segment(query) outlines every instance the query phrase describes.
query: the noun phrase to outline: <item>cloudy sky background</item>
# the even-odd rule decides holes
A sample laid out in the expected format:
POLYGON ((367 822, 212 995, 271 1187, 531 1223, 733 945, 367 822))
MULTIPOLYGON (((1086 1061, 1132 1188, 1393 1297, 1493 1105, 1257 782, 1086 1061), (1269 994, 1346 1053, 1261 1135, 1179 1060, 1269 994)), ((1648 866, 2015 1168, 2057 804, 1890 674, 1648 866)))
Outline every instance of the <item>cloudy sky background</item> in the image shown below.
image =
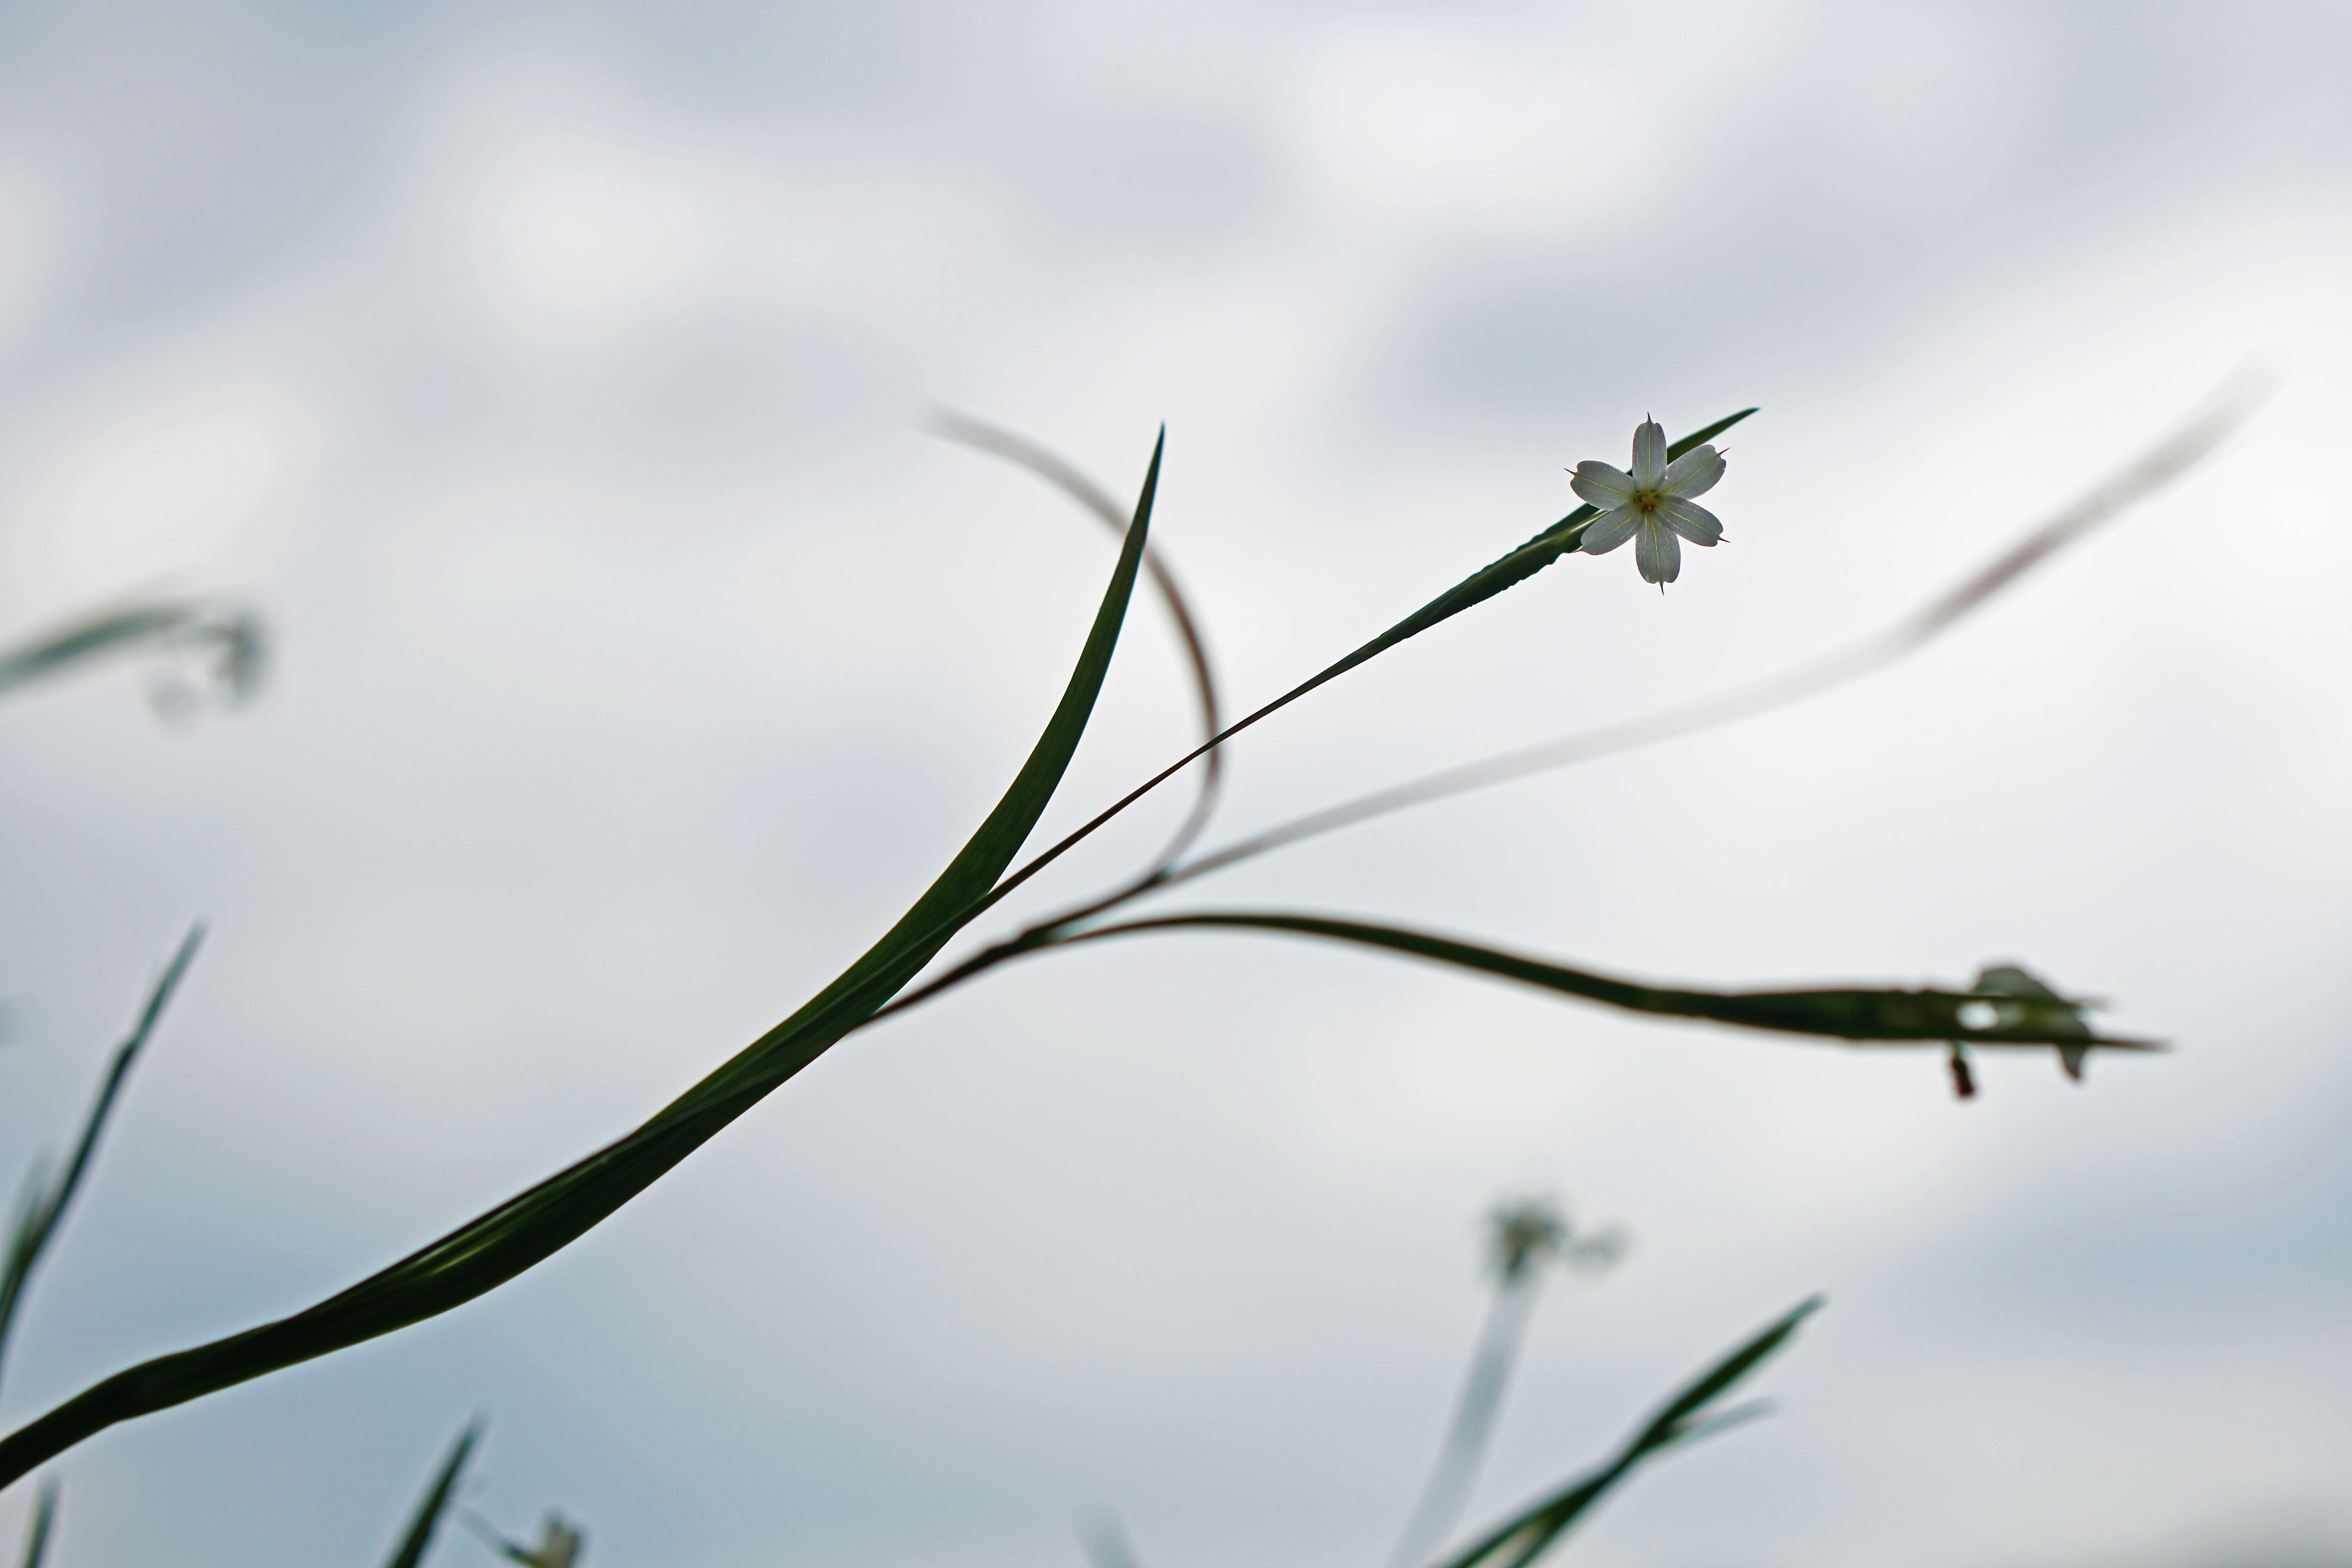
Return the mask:
MULTIPOLYGON (((126 1363, 277 1316, 334 1290, 628 1127, 803 1000, 887 925, 987 810, 1051 710, 1112 558, 1100 528, 1029 479, 919 433, 932 399, 1024 428, 1129 491, 1163 420, 1170 449, 1154 534, 1195 595, 1234 701, 1261 701, 1569 509, 1563 467, 1757 403, 1713 499, 1730 534, 1661 600, 1623 555, 1572 561, 1351 677, 1234 745, 1227 835, 1441 764, 1704 694, 1877 628, 2149 441, 2251 355, 2271 356, 2284 390, 2222 456, 1905 668, 1780 716, 1354 830, 1199 886, 1197 898, 1394 917, 1627 973, 1716 984, 1965 982, 1986 960, 2021 959, 2180 1049, 2066 1081, 2041 1057, 1986 1063, 1980 1100, 1955 1105, 1938 1062, 1620 1018, 1374 958, 1266 939, 1178 937, 1040 960, 845 1045, 583 1242, 496 1296, 392 1339, 103 1436, 68 1457, 58 1565, 373 1563, 452 1432, 489 1413, 478 1507, 518 1533, 551 1504, 586 1521, 592 1565, 1076 1563, 1073 1513, 1117 1508, 1151 1566, 1362 1563, 1383 1555, 1429 1458, 1481 1307, 1477 1217, 1498 1196, 1549 1191, 1636 1238, 1620 1271, 1546 1301, 1475 1513, 1488 1516, 1595 1457, 1674 1382, 1811 1291, 1832 1304, 1762 1380, 1777 1418, 1643 1475, 1575 1547, 1591 1564, 2051 1565, 2352 1558, 2352 1179, 2351 529, 2341 469, 2352 405, 2352 16, 2330 5, 842 5, 318 6, 20 4, 0 14, 0 637, 153 588, 242 591, 269 617, 278 659, 256 704, 166 725, 129 668, 53 684, 0 708, 0 1146, 14 1169, 63 1141, 144 987, 192 918, 213 929, 18 1329, 0 1411, 12 1426, 126 1363)), ((1187 745, 1191 702, 1159 609, 1140 601, 1092 735, 1045 827, 1064 830, 1187 745)), ((1039 885, 1038 909, 1117 876, 1181 812, 1173 795, 1039 885)))

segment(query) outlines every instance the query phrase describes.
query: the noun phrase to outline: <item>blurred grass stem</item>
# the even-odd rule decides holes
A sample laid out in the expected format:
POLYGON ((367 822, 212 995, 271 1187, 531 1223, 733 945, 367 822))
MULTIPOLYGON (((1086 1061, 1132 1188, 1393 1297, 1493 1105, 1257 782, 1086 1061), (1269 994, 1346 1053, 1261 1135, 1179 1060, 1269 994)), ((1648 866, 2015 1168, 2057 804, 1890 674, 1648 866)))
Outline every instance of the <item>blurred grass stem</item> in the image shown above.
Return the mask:
POLYGON ((52 1478, 41 1488, 29 1525, 24 1552, 20 1561, 23 1568, 40 1568, 45 1560, 53 1532, 58 1498, 58 1483, 52 1478))
POLYGON ((1496 1289, 1473 1352, 1470 1366, 1434 1465, 1388 1560, 1390 1568, 1422 1568, 1459 1520, 1489 1446, 1505 1394, 1540 1292, 1541 1268, 1531 1266, 1497 1271, 1496 1289))

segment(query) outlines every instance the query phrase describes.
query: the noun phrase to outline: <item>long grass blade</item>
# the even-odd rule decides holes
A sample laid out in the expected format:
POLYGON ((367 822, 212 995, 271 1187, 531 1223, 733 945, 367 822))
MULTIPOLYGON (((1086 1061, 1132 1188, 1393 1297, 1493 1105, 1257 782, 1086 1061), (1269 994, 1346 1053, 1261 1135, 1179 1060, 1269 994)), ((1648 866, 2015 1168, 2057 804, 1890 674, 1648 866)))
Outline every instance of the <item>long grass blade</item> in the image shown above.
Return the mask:
POLYGON ((2251 414, 2267 394, 2267 383, 2250 382, 2218 397, 2208 409, 2055 515, 2037 525, 1991 562, 1885 630, 1826 655, 1725 692, 1632 720, 1551 740, 1431 773, 1295 819, 1178 867, 1158 880, 1165 889, 1283 847, 1411 808, 1717 728, 1780 709, 1870 676, 1913 655, 2053 557, 2195 466, 2251 414))
POLYGON ((2063 1050, 2157 1050, 2155 1042, 2086 1035, 2078 1003, 2057 997, 2018 996, 2005 993, 1853 988, 1717 993, 1645 985, 1404 928, 1306 915, 1207 911, 1127 921, 1081 931, 1051 943, 1059 946, 1118 936, 1183 930, 1264 931, 1312 937, 1398 952, 1503 978, 1628 1011, 1724 1023, 1759 1030, 1867 1042, 1945 1043, 1957 1037, 1974 1047, 2057 1047, 2063 1050))
POLYGON ((936 881, 886 935, 815 997, 628 1134, 348 1289, 293 1316, 116 1373, 0 1441, 0 1487, 104 1428, 366 1341, 449 1310, 512 1279, 586 1233, 808 1064, 901 989, 969 919, 1035 826, 1077 747, 1110 662, 1141 563, 1164 442, 1155 447, 1133 522, 1066 690, 1032 752, 1000 802, 936 881))
POLYGON ((1783 1345, 1805 1318, 1822 1305, 1818 1296, 1804 1302, 1727 1356, 1671 1400, 1603 1466, 1515 1515, 1445 1563, 1445 1568, 1526 1568, 1553 1546, 1594 1505, 1646 1458, 1667 1448, 1711 1436, 1747 1417, 1748 1409, 1711 1417, 1706 1408, 1783 1345))
MULTIPOLYGON (((1204 747, 1199 792, 1190 814, 1143 875, 1153 879, 1191 847, 1213 814, 1223 782, 1223 754, 1215 744, 1223 724, 1217 684, 1204 634, 1161 551, 1156 547, 1146 549, 1145 569, 1169 612, 1191 668, 1204 747)), ((1100 520, 1116 537, 1122 537, 1129 520, 1111 495, 1081 469, 1044 446, 1009 430, 948 408, 933 407, 929 426, 937 435, 1017 466, 1055 487, 1100 520)))
POLYGON ((213 661, 212 677, 235 697, 248 695, 259 679, 264 637, 258 618, 247 611, 203 601, 160 601, 117 606, 79 617, 0 652, 0 693, 112 655, 157 650, 209 652, 213 661))
POLYGON ((92 1161, 105 1128, 131 1070, 204 939, 204 927, 200 924, 192 927, 150 992, 131 1034, 118 1047, 67 1165, 53 1184, 37 1172, 27 1184, 26 1198, 10 1238, 5 1265, 0 1265, 0 1369, 4 1369, 13 1321, 32 1272, 55 1235, 92 1161))
POLYGON ((420 1499, 401 1538, 386 1563, 386 1568, 418 1568, 456 1496, 470 1456, 481 1434, 483 1424, 478 1416, 457 1434, 441 1465, 420 1499))

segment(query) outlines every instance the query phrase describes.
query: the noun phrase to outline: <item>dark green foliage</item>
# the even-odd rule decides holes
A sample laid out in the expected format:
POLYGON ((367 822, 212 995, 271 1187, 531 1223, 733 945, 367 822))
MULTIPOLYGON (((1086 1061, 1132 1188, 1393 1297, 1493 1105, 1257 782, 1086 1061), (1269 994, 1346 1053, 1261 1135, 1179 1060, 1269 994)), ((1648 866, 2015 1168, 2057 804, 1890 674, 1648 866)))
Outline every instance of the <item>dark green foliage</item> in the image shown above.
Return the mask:
MULTIPOLYGON (((583 1235, 849 1033, 1023 953, 1108 936, 1188 928, 1253 929, 1318 937, 1433 960, 1629 1010, 1849 1040, 2061 1047, 2073 1065, 2087 1048, 2154 1049, 2145 1042, 2089 1037, 2078 1004, 2056 995, 1855 988, 1724 994, 1645 986, 1401 928, 1280 913, 1202 913, 1089 927, 1088 922, 1139 896, 1278 841, 1255 842, 1171 872, 1164 857, 1135 882, 975 953, 910 992, 908 987, 960 931, 1057 857, 1218 743, 1371 658, 1502 592, 1574 549, 1595 509, 1580 508, 1285 694, 1227 728, 1010 875, 1006 872, 1063 777, 1092 713, 1143 563, 1160 459, 1157 447, 1120 556, 1060 703, 1005 795, 935 882, 873 947, 809 1002, 631 1132, 357 1285, 289 1318, 131 1368, 105 1380, 0 1441, 0 1487, 103 1428, 351 1346, 446 1311, 506 1282, 583 1235)), ((1977 602, 2056 547, 2043 544, 1972 592, 1977 602)), ((1746 409, 1673 444, 1677 457, 1755 411, 1746 409)), ((2084 503, 2093 518, 2140 493, 2125 487, 2084 503)), ((1213 712, 1204 655, 1196 658, 1205 707, 1213 712)), ((1413 801, 1365 802, 1348 819, 1413 801)), ((1311 818, 1290 836, 1339 824, 1311 818)), ((1696 1431, 1680 1426, 1640 1453, 1696 1431)))
POLYGON ((1317 937, 1400 952, 1495 975, 1630 1011, 1714 1021, 1758 1029, 1865 1042, 1944 1043, 1960 1034, 1973 1046, 2056 1046, 2068 1053, 2097 1048, 2147 1051, 2160 1048, 2151 1042, 2090 1037, 2081 1019, 2081 1005, 2051 995, 1989 997, 1964 992, 1846 988, 1735 993, 1703 992, 1643 985, 1405 929, 1314 916, 1240 911, 1192 913, 1138 921, 1088 930, 1059 940, 1055 945, 1129 934, 1190 929, 1259 930, 1317 937))
POLYGON ((5 1485, 99 1430, 365 1341, 450 1310, 505 1282, 583 1235, 882 1006, 962 927, 1032 830, 1074 753, 1107 672, 1140 564, 1161 458, 1156 446, 1133 523, 1066 692, 1030 756, 999 804, 934 884, 880 941, 814 998, 635 1131, 365 1280, 295 1316, 118 1373, 0 1441, 0 1485, 5 1485))

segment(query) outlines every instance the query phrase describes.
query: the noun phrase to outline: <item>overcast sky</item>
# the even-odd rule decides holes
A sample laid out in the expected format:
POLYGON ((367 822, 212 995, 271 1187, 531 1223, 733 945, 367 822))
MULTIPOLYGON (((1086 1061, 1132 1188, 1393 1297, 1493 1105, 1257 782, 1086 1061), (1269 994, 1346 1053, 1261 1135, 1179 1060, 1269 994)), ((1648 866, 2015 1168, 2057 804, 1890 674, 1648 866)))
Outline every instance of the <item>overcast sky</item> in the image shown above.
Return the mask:
MULTIPOLYGON (((1831 1305, 1759 1380, 1775 1417, 1642 1474, 1571 1548, 1602 1568, 2059 1568, 2352 1560, 2352 518, 2340 473, 2352 399, 2352 10, 2322 3, 927 5, 182 4, 0 10, 0 641, 139 591, 233 591, 268 617, 275 660, 255 703, 163 722, 134 665, 54 682, 0 706, 0 1175, 63 1143, 144 988, 192 919, 212 930, 16 1331, 0 1414, 12 1427, 120 1366, 305 1306, 625 1130, 793 1008, 887 927, 989 809, 1056 700, 1113 557, 1100 526, 1031 479, 921 432, 934 400, 1025 430, 1127 494, 1169 427, 1155 539, 1194 594, 1232 700, 1255 706, 1569 510, 1565 468, 1754 404, 1711 505, 1729 535, 1661 597, 1623 553, 1571 560, 1353 675, 1238 742, 1219 840, 1419 771, 1705 694, 1874 631, 2137 452, 2256 356, 2282 390, 2213 461, 1902 668, 1778 716, 1351 830, 1197 886, 1186 900, 1396 918, 1624 974, 1711 985, 1967 983, 1984 962, 2023 961, 2175 1053, 2095 1060, 2079 1087, 2042 1055, 1982 1061, 1979 1100, 1955 1103, 1940 1060, 1626 1018, 1403 963, 1264 937, 1173 936, 1036 960, 843 1045, 582 1243, 488 1300, 384 1341, 104 1435, 66 1457, 58 1566, 376 1563, 451 1434, 488 1412, 476 1507, 517 1534, 553 1505, 585 1521, 592 1564, 1076 1565, 1076 1513, 1116 1509, 1150 1568, 1379 1562, 1430 1458, 1483 1305, 1478 1219, 1498 1197, 1545 1192, 1634 1237, 1622 1267, 1545 1300, 1473 1515, 1487 1518, 1594 1458, 1688 1373, 1813 1290, 1831 1305)), ((1188 745, 1192 699, 1160 608, 1144 601, 1045 834, 1063 832, 1188 745)), ((1058 869, 1003 921, 1081 896, 1145 857, 1183 809, 1174 794, 1058 869)))

